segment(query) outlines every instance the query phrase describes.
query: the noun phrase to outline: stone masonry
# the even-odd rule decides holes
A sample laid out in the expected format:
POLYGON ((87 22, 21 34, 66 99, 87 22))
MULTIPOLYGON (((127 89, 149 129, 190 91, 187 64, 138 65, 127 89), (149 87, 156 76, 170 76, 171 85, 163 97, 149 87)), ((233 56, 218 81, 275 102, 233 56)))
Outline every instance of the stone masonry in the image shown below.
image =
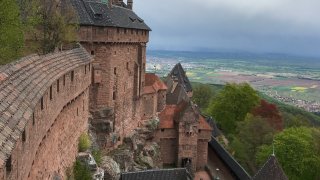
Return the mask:
POLYGON ((0 68, 0 133, 0 179, 24 180, 27 179, 48 179, 54 176, 64 177, 65 169, 71 166, 77 153, 77 140, 81 133, 85 132, 87 128, 89 87, 91 83, 91 65, 92 57, 82 48, 73 49, 73 50, 51 54, 44 56, 29 56, 0 68))
POLYGON ((94 115, 91 123, 96 130, 101 126, 105 126, 108 130, 99 131, 97 135, 100 147, 105 148, 111 148, 122 143, 123 138, 132 133, 134 129, 138 127, 141 122, 142 104, 141 98, 143 94, 143 89, 145 85, 146 51, 146 45, 149 40, 149 34, 150 28, 132 10, 132 0, 126 4, 122 1, 116 0, 105 3, 99 1, 79 0, 72 0, 72 3, 79 17, 80 28, 78 35, 79 42, 83 45, 90 54, 94 56, 95 60, 93 64, 93 83, 90 89, 90 112, 94 115), (106 117, 101 117, 100 114, 106 114, 106 117))

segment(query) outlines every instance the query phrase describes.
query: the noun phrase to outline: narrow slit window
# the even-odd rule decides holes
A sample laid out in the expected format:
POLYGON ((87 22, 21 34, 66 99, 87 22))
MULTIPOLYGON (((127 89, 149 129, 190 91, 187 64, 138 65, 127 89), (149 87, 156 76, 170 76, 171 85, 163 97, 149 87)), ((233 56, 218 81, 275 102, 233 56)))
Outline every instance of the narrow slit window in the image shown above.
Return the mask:
POLYGON ((71 82, 75 81, 74 80, 74 71, 71 71, 71 82))
POLYGON ((57 83, 57 92, 61 91, 60 90, 60 82, 58 78, 57 83))
POLYGON ((11 171, 12 169, 12 161, 11 163, 12 159, 11 156, 7 159, 6 164, 6 170, 8 175, 11 171))
POLYGON ((45 109, 44 108, 44 105, 43 96, 41 99, 41 110, 45 109))
POLYGON ((33 113, 32 117, 33 119, 32 124, 35 125, 35 114, 33 113))
POLYGON ((50 93, 49 97, 50 95, 50 100, 52 100, 52 86, 50 86, 50 92, 49 95, 50 93))
POLYGON ((116 100, 116 93, 117 92, 113 91, 113 100, 116 100))
POLYGON ((63 86, 65 86, 65 79, 66 79, 64 74, 63 79, 63 86))
POLYGON ((118 74, 117 73, 117 69, 118 68, 114 67, 114 75, 118 74))
POLYGON ((22 134, 22 142, 25 142, 26 140, 26 131, 24 130, 22 134))

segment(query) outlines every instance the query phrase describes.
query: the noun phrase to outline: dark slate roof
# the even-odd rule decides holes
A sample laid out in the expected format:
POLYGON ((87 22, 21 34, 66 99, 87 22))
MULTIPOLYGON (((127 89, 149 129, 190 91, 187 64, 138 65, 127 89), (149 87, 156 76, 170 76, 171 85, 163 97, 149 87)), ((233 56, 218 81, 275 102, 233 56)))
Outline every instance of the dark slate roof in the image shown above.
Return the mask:
POLYGON ((257 173, 253 178, 253 180, 271 180, 269 179, 276 180, 288 180, 288 178, 282 169, 277 160, 275 156, 273 155, 271 155, 267 161, 257 173))
POLYGON ((169 169, 153 170, 149 170, 137 172, 130 172, 122 173, 120 179, 121 180, 192 180, 192 178, 188 172, 185 168, 176 168, 174 169, 169 169))
POLYGON ((213 129, 212 134, 213 137, 217 137, 221 135, 222 134, 220 130, 217 125, 217 124, 213 118, 209 116, 203 115, 202 113, 202 116, 204 116, 207 122, 212 128, 213 129))
POLYGON ((177 79, 180 85, 181 84, 183 86, 186 92, 190 92, 192 91, 192 87, 190 82, 187 76, 186 77, 186 73, 183 68, 181 64, 182 63, 177 63, 179 64, 176 64, 169 74, 168 76, 173 79, 177 79))
POLYGON ((171 87, 167 89, 166 100, 166 104, 169 105, 177 105, 181 103, 182 102, 189 102, 190 100, 190 99, 184 89, 181 84, 178 84, 176 87, 172 86, 171 87))
POLYGON ((214 137, 212 137, 210 142, 209 143, 209 148, 213 149, 228 168, 233 172, 237 179, 243 180, 247 180, 251 179, 250 175, 246 172, 242 166, 231 156, 227 150, 222 147, 214 137))
POLYGON ((64 74, 80 66, 90 63, 93 59, 84 48, 78 48, 72 50, 51 54, 43 56, 33 55, 22 58, 15 62, 0 67, 0 166, 2 166, 9 157, 17 142, 25 128, 26 124, 31 118, 34 108, 51 84, 64 74))
POLYGON ((78 15, 80 25, 98 26, 109 27, 118 27, 136 29, 151 30, 140 17, 139 17, 131 10, 121 6, 113 5, 110 9, 107 4, 90 0, 71 0, 72 4, 76 11, 78 15))

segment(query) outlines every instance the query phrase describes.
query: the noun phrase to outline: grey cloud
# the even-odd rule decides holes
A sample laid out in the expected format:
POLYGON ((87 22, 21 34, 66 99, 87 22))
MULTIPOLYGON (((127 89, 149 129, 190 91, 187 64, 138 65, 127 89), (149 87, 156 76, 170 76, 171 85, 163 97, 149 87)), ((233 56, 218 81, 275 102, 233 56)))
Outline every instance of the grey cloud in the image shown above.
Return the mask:
POLYGON ((152 0, 136 0, 134 5, 137 12, 152 28, 149 46, 151 49, 182 50, 198 50, 202 48, 209 50, 214 50, 225 49, 258 52, 270 52, 285 53, 316 56, 320 56, 320 22, 318 18, 320 14, 318 10, 320 6, 320 1, 316 0, 220 0, 164 0, 160 1, 152 0))

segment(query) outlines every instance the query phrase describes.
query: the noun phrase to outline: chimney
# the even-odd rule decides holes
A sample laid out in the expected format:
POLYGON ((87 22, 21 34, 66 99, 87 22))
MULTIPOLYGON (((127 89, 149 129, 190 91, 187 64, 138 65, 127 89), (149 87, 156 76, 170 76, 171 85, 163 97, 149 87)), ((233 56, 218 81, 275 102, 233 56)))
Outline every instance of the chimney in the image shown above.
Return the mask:
POLYGON ((133 0, 127 0, 127 8, 132 10, 133 8, 133 0))

